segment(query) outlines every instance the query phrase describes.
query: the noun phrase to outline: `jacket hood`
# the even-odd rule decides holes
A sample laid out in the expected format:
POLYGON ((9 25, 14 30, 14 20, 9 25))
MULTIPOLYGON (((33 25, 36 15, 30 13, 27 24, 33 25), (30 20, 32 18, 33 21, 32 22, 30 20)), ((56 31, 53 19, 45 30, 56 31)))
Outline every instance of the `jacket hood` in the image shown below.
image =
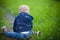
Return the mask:
POLYGON ((29 20, 33 20, 33 17, 27 13, 26 12, 22 12, 18 15, 23 19, 29 20))

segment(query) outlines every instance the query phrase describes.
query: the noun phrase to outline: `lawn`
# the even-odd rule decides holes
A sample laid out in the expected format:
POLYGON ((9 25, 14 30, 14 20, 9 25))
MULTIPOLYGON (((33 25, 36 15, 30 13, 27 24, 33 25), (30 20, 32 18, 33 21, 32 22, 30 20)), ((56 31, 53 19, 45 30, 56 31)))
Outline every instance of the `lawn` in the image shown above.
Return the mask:
MULTIPOLYGON (((9 22, 7 18, 4 16, 6 15, 8 11, 13 13, 10 13, 15 16, 19 15, 18 14, 18 9, 20 5, 28 5, 30 8, 30 14, 34 17, 33 24, 33 30, 36 31, 38 30, 42 33, 38 36, 33 36, 33 39, 36 40, 59 40, 60 38, 60 1, 58 0, 1 0, 0 3, 0 21, 1 19, 0 24, 0 30, 2 26, 5 25, 6 25, 9 30, 10 27, 9 22), (7 11, 7 12, 4 11, 8 10, 7 11)), ((0 39, 2 40, 2 38, 0 39)))

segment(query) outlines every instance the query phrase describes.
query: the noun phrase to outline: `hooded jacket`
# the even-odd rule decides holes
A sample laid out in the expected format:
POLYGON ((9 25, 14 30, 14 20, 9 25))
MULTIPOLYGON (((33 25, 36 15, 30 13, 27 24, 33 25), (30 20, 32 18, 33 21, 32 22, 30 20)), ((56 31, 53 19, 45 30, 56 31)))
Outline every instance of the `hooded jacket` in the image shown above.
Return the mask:
POLYGON ((20 32, 31 31, 32 30, 33 22, 32 24, 33 17, 27 13, 26 12, 22 12, 16 17, 15 18, 14 24, 13 28, 14 32, 20 32))

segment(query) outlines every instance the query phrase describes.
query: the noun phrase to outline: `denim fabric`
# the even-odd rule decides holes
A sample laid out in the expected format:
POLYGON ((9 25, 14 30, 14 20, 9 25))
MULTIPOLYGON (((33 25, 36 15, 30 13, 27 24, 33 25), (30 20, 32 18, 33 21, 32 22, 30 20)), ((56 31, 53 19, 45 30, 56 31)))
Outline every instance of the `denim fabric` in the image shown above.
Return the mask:
POLYGON ((33 31, 29 31, 29 33, 28 34, 24 34, 15 32, 7 32, 9 31, 5 32, 5 35, 12 38, 18 38, 16 39, 23 38, 29 38, 31 36, 32 32, 33 31))

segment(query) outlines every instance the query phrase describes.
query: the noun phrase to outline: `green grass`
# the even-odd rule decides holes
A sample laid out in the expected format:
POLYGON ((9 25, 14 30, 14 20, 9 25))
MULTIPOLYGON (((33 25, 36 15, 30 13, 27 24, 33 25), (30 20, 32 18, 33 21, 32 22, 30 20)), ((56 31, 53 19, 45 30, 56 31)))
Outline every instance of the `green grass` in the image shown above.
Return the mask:
MULTIPOLYGON (((9 10, 14 12, 12 14, 16 16, 18 15, 18 8, 19 8, 19 6, 20 6, 25 4, 28 5, 30 7, 30 14, 34 17, 34 20, 33 20, 33 30, 39 30, 42 33, 38 36, 33 37, 34 38, 34 40, 36 39, 36 40, 59 40, 60 39, 60 29, 59 29, 60 28, 60 11, 59 10, 60 10, 60 2, 55 0, 1 0, 0 3, 1 6, 0 7, 8 9, 9 10)), ((10 26, 8 25, 8 21, 4 20, 4 22, 0 22, 0 24, 3 24, 3 25, 10 26)), ((0 19, 1 19, 1 21, 4 19, 1 19, 1 18, 3 18, 3 15, 5 15, 6 13, 4 13, 2 14, 2 13, 0 13, 2 15, 0 19)), ((2 25, 1 25, 2 26, 2 25)), ((8 28, 8 27, 7 27, 8 28)))

